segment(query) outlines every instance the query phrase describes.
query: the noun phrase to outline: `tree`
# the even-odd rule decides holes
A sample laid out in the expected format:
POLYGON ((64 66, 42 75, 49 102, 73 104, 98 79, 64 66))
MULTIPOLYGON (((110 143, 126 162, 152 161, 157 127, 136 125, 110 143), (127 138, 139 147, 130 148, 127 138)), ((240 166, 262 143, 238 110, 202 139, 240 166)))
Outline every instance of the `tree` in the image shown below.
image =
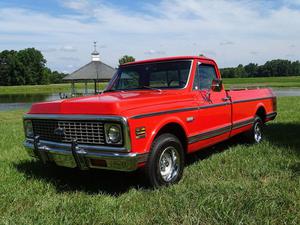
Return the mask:
POLYGON ((0 84, 2 86, 7 84, 11 84, 10 83, 9 68, 7 55, 8 53, 8 51, 4 51, 0 53, 0 84))
POLYGON ((119 65, 120 65, 130 62, 134 62, 135 60, 135 58, 133 56, 125 55, 123 57, 119 59, 119 65))
POLYGON ((43 56, 41 52, 33 48, 28 48, 23 50, 17 51, 12 50, 10 51, 7 50, 0 52, 0 85, 15 85, 38 84, 61 83, 63 78, 65 74, 55 71, 53 72, 48 68, 46 66, 46 61, 43 56))
POLYGON ((300 73, 300 62, 298 61, 294 61, 296 62, 292 62, 291 69, 291 75, 299 75, 300 73))
POLYGON ((41 52, 33 48, 26 48, 28 49, 21 50, 17 53, 17 57, 18 57, 20 63, 24 65, 24 73, 23 75, 25 79, 25 83, 28 84, 41 84, 44 79, 43 76, 43 71, 45 68, 46 61, 43 56, 41 52))
POLYGON ((222 68, 224 69, 220 69, 220 71, 222 75, 223 78, 233 78, 235 74, 235 68, 222 68))
POLYGON ((245 71, 246 72, 248 77, 255 77, 257 75, 258 69, 258 64, 252 63, 250 63, 244 67, 245 71))
POLYGON ((243 65, 241 64, 239 64, 237 68, 236 66, 234 73, 234 77, 247 77, 247 74, 245 70, 243 65))

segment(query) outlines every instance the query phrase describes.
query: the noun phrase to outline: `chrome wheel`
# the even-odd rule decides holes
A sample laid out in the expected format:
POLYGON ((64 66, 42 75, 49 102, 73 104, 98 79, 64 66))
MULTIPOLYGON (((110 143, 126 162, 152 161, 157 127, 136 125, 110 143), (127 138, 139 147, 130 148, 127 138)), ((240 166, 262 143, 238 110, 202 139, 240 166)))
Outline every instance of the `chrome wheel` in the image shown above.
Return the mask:
POLYGON ((261 127, 259 123, 256 123, 254 127, 254 138, 257 143, 259 143, 262 139, 262 132, 261 127))
POLYGON ((177 176, 180 169, 180 160, 178 151, 174 147, 170 146, 163 150, 163 151, 159 159, 159 170, 160 174, 164 181, 168 182, 170 181, 177 176))

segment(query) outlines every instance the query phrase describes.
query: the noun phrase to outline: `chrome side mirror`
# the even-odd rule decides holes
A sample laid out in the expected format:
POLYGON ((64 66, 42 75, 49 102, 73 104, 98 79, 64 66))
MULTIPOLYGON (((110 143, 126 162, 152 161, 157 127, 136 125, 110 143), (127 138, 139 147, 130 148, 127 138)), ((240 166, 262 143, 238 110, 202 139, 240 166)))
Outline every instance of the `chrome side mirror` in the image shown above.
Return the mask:
POLYGON ((222 80, 220 79, 215 79, 212 81, 211 90, 215 92, 219 92, 222 91, 222 80))

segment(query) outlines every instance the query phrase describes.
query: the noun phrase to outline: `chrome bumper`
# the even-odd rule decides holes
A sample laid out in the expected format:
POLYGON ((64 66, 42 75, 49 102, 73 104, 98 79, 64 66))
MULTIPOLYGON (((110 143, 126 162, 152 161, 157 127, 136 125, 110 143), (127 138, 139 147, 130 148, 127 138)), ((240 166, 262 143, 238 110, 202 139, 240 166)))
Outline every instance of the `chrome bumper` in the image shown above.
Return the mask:
POLYGON ((110 170, 129 171, 133 171, 137 169, 139 164, 145 162, 147 159, 148 154, 127 153, 115 152, 101 150, 101 151, 94 146, 82 145, 74 143, 71 144, 46 141, 35 139, 25 139, 24 145, 27 151, 30 156, 39 158, 43 163, 51 162, 55 162, 56 165, 61 166, 72 168, 76 168, 77 167, 82 170, 86 170, 90 168, 106 169, 110 170))

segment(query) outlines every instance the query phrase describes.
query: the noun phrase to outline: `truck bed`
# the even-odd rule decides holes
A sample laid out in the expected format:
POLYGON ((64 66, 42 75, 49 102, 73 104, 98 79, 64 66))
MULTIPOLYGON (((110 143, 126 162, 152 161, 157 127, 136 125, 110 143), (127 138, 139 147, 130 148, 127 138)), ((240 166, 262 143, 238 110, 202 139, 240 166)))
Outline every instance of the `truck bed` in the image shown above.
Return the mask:
MULTIPOLYGON (((239 88, 239 89, 226 90, 227 95, 230 96, 232 105, 232 124, 237 124, 242 123, 245 121, 250 121, 254 116, 257 111, 261 108, 264 121, 262 122, 266 122, 272 119, 272 118, 276 113, 276 97, 272 89, 268 88, 242 88, 244 89, 239 88)), ((240 132, 240 130, 236 130, 231 134, 233 135, 240 132)))

